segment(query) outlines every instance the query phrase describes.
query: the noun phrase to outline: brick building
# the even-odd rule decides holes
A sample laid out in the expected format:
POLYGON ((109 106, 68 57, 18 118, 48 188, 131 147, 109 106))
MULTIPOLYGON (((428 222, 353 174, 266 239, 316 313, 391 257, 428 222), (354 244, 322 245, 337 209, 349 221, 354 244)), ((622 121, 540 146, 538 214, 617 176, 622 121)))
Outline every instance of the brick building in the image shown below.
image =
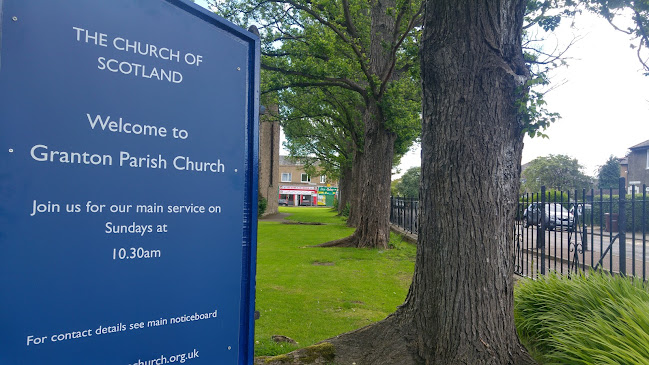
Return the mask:
POLYGON ((298 160, 285 156, 279 156, 279 174, 280 178, 279 193, 280 204, 291 206, 332 206, 337 193, 337 181, 334 181, 325 175, 310 176, 305 170, 305 164, 298 160))
POLYGON ((648 140, 628 148, 630 152, 626 157, 627 167, 627 189, 630 194, 632 187, 637 192, 641 192, 642 186, 645 185, 649 186, 649 140, 648 140))

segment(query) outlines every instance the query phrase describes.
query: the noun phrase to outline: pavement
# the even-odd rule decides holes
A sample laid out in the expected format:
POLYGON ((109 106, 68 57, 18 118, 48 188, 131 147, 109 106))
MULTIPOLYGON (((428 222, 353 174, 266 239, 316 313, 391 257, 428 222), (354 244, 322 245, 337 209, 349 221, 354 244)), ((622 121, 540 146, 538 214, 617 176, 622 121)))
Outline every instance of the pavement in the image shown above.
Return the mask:
POLYGON ((285 218, 291 215, 290 213, 285 213, 277 212, 279 213, 275 213, 263 216, 264 217, 259 218, 259 221, 281 222, 285 220, 285 218))

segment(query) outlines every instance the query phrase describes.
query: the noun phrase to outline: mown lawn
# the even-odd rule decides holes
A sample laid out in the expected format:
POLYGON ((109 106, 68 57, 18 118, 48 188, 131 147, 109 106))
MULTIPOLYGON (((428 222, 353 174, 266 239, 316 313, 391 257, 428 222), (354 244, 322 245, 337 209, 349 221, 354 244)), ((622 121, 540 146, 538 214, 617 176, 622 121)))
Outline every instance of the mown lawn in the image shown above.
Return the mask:
POLYGON ((290 213, 289 220, 303 222, 323 222, 325 225, 302 225, 263 221, 259 221, 258 242, 256 308, 260 313, 260 319, 256 321, 255 338, 255 356, 274 355, 287 352, 297 347, 284 344, 275 344, 271 339, 271 335, 284 335, 296 340, 299 347, 307 346, 344 332, 356 329, 384 318, 395 310, 404 301, 414 270, 415 246, 405 242, 395 235, 391 236, 392 250, 379 250, 344 248, 327 248, 307 247, 350 235, 354 229, 346 227, 344 220, 336 216, 335 212, 329 208, 303 207, 292 208, 282 207, 279 212, 290 213))

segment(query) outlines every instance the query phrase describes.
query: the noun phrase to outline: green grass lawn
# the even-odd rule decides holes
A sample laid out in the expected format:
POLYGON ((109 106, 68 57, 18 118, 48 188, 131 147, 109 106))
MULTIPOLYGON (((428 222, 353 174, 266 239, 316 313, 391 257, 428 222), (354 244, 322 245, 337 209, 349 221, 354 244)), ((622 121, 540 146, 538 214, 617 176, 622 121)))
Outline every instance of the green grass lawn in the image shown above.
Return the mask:
POLYGON ((345 223, 332 209, 309 207, 281 207, 280 212, 291 214, 289 220, 304 222, 322 222, 326 225, 301 225, 259 221, 258 240, 256 305, 261 317, 256 321, 255 336, 255 356, 275 355, 293 350, 296 346, 275 344, 271 339, 271 335, 282 335, 290 337, 298 342, 298 347, 303 347, 383 319, 403 303, 414 272, 415 246, 405 242, 395 235, 391 236, 392 250, 379 250, 344 248, 325 248, 307 247, 350 235, 354 229, 346 227, 345 223))

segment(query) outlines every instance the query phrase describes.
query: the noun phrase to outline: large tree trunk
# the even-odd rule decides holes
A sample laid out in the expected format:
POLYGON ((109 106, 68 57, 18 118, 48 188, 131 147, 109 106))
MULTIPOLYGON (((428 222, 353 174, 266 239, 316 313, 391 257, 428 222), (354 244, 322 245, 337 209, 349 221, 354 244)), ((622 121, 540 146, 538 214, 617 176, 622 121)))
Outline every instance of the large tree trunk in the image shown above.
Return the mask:
POLYGON ((517 101, 524 89, 523 85, 528 76, 521 51, 521 32, 525 0, 478 1, 468 0, 427 0, 421 56, 423 85, 422 175, 420 228, 414 278, 405 303, 392 315, 382 322, 329 340, 335 347, 335 363, 378 364, 529 364, 533 362, 517 338, 513 317, 513 278, 512 227, 519 181, 522 138, 517 101))
POLYGON ((522 22, 526 1, 510 0, 476 2, 471 0, 428 0, 426 10, 422 50, 423 112, 421 209, 415 276, 403 312, 416 326, 418 352, 427 364, 514 364, 530 361, 518 340, 513 317, 513 276, 512 227, 519 184, 521 155, 523 144, 517 103, 528 75, 521 49, 522 22))

